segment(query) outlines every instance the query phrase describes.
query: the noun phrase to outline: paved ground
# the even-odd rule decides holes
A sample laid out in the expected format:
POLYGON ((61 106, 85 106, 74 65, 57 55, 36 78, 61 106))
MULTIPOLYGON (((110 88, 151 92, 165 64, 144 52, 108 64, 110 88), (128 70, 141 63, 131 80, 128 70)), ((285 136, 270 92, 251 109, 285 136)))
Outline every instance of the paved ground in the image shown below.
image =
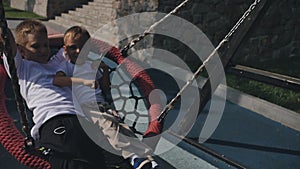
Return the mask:
MULTIPOLYGON (((265 101, 239 92, 228 88, 227 93, 227 99, 224 111, 220 122, 212 135, 203 145, 227 158, 232 160, 247 168, 252 168, 259 169, 264 168, 268 169, 283 168, 289 168, 291 169, 300 168, 300 129, 299 131, 300 121, 295 121, 292 119, 299 119, 299 114, 297 114, 281 107, 265 101), (272 120, 269 118, 277 119, 277 121, 272 120), (287 127, 286 125, 292 126, 293 128, 287 127), (271 113, 273 117, 269 117, 271 113), (292 117, 288 119, 284 118, 292 117)), ((197 140, 199 139, 200 132, 208 115, 209 107, 207 105, 203 112, 201 113, 188 136, 189 138, 197 140)), ((224 168, 224 165, 216 162, 214 158, 198 155, 203 159, 219 168, 224 168)), ((165 84, 158 80, 156 82, 161 82, 159 86, 164 90, 173 87, 169 84, 165 84)), ((169 154, 169 158, 174 158, 175 153, 173 154, 169 154)), ((172 112, 167 115, 171 118, 172 112)), ((181 157, 178 153, 179 159, 181 157)))
MULTIPOLYGON (((225 110, 221 120, 216 130, 213 134, 210 139, 206 141, 203 145, 247 168, 265 168, 269 169, 280 168, 287 168, 294 169, 300 166, 300 132, 287 127, 277 122, 275 122, 255 112, 251 111, 229 101, 227 101, 225 110)), ((158 159, 167 169, 180 168, 205 168, 209 169, 216 168, 235 168, 208 154, 196 149, 192 146, 184 142, 180 142, 177 146, 160 155, 158 159)), ((0 149, 0 169, 5 169, 16 168, 21 169, 26 167, 21 165, 1 148, 0 149)), ((197 139, 200 133, 199 132, 206 118, 207 109, 205 109, 198 119, 192 130, 188 136, 192 139, 197 139)), ((173 146, 172 142, 178 138, 169 135, 168 139, 164 139, 158 147, 158 149, 164 148, 167 146, 173 146)), ((18 119, 18 115, 16 112, 14 103, 11 101, 7 101, 9 111, 16 121, 17 126, 19 124, 18 119)), ((168 120, 172 120, 172 115, 168 116, 168 120)))

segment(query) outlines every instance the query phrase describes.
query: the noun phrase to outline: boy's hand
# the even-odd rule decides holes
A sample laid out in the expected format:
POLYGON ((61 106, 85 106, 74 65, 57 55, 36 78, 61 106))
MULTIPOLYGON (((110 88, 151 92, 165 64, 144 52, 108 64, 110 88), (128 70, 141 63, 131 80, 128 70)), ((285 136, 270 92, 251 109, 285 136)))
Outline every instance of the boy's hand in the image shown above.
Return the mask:
POLYGON ((109 67, 103 62, 101 62, 99 66, 99 67, 102 71, 104 73, 109 73, 109 67))
POLYGON ((98 81, 92 80, 83 80, 83 85, 88 86, 93 89, 99 88, 97 87, 99 86, 97 82, 98 81))
POLYGON ((103 72, 108 72, 109 70, 109 68, 104 62, 100 61, 94 61, 92 64, 92 68, 95 69, 102 69, 103 72))

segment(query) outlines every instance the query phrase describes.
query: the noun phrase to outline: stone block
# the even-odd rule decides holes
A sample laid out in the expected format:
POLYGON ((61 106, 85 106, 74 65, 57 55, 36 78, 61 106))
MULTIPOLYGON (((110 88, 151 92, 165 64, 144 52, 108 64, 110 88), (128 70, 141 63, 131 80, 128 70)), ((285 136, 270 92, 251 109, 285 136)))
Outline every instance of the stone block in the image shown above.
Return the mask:
POLYGON ((66 12, 68 10, 73 9, 83 4, 88 2, 88 0, 10 0, 10 4, 12 8, 14 8, 31 12, 33 12, 39 15, 49 18, 55 18, 53 17, 62 13, 62 12, 66 12))
POLYGON ((13 9, 14 8, 22 10, 25 10, 26 11, 28 7, 27 6, 27 1, 29 0, 12 0, 10 1, 10 5, 13 9))

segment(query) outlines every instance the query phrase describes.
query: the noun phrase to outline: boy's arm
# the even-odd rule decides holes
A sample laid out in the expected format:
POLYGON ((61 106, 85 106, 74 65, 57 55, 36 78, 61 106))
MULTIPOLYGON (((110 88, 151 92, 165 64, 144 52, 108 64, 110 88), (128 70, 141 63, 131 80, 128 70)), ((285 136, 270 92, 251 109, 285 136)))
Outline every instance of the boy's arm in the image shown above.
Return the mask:
POLYGON ((80 78, 71 77, 67 77, 65 73, 61 71, 59 71, 59 73, 58 71, 54 77, 53 82, 53 84, 60 87, 71 86, 73 85, 71 84, 80 84, 88 86, 92 88, 97 88, 98 86, 95 80, 88 80, 80 78))

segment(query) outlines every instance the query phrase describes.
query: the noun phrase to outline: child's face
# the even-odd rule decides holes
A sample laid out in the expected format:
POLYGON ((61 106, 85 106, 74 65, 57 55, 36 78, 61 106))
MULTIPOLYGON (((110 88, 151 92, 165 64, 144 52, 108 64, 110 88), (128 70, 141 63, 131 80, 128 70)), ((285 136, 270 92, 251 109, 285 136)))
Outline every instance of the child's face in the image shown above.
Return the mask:
POLYGON ((27 42, 22 46, 23 45, 19 45, 19 49, 23 57, 28 60, 34 61, 40 63, 47 63, 49 59, 49 51, 50 53, 49 44, 48 38, 46 32, 45 34, 35 33, 31 33, 27 35, 27 42))
POLYGON ((65 52, 66 56, 70 59, 71 63, 75 64, 83 64, 85 60, 86 54, 82 54, 80 55, 82 56, 78 57, 84 45, 87 40, 84 37, 80 36, 76 38, 69 38, 65 40, 64 47, 65 52))

